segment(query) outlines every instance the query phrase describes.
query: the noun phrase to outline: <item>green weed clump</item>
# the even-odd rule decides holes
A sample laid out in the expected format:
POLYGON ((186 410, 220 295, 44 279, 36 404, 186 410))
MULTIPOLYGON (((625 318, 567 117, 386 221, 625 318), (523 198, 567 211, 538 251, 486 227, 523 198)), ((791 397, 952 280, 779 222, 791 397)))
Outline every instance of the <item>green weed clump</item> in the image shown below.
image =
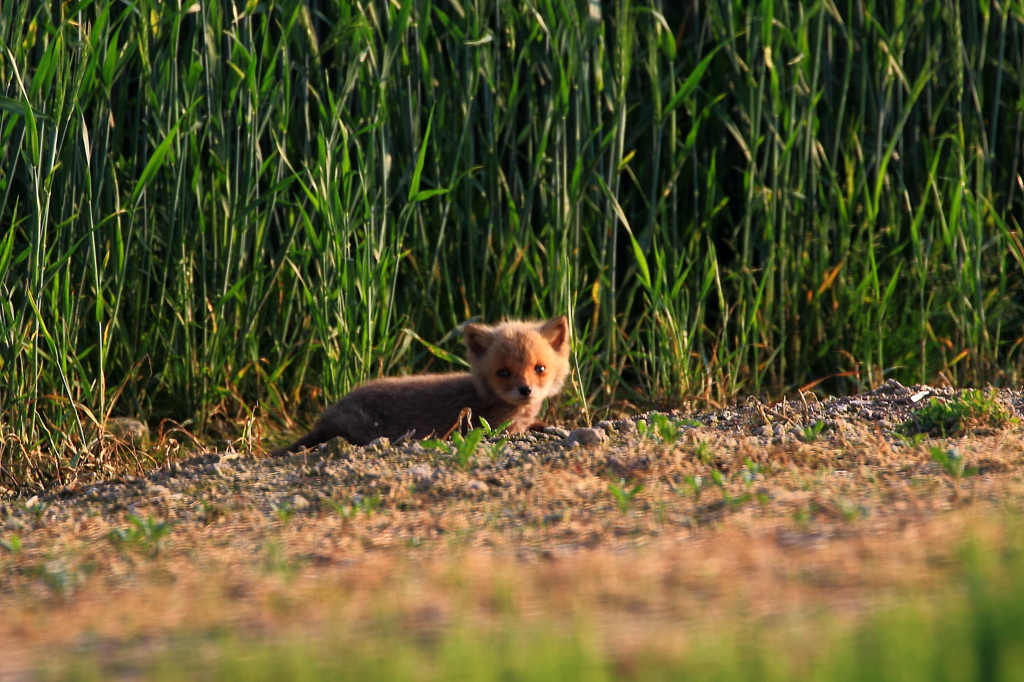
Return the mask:
POLYGON ((378 0, 251 3, 58 3, 23 0, 0 14, 0 486, 42 483, 110 463, 95 444, 112 416, 142 415, 155 425, 167 417, 203 430, 214 414, 313 412, 372 375, 451 367, 460 350, 453 330, 467 320, 569 314, 577 353, 563 409, 580 411, 624 399, 638 406, 677 405, 686 398, 729 402, 741 394, 783 393, 829 375, 828 389, 852 392, 877 384, 888 367, 905 383, 945 374, 956 384, 1018 384, 1024 375, 1022 233, 1024 23, 1016 2, 670 2, 651 0, 477 3, 378 0))
POLYGON ((634 503, 636 498, 645 488, 644 484, 639 483, 630 487, 629 483, 620 478, 617 482, 613 480, 609 483, 608 488, 609 493, 615 501, 621 513, 625 514, 630 510, 634 503))
POLYGON ((151 516, 145 518, 135 515, 129 515, 127 519, 130 525, 126 528, 115 528, 108 533, 107 539, 118 548, 132 548, 147 553, 151 558, 155 558, 160 552, 174 525, 171 521, 160 521, 151 516))
POLYGON ((1014 420, 1013 416, 995 392, 969 389, 949 400, 933 397, 909 419, 902 424, 900 428, 904 434, 926 433, 935 436, 958 436, 969 430, 982 428, 993 429, 1003 428, 1014 420))
POLYGON ((939 464, 947 474, 951 477, 958 483, 962 479, 978 474, 978 469, 974 467, 967 467, 961 454, 955 449, 950 449, 945 451, 940 447, 930 447, 931 459, 939 464))

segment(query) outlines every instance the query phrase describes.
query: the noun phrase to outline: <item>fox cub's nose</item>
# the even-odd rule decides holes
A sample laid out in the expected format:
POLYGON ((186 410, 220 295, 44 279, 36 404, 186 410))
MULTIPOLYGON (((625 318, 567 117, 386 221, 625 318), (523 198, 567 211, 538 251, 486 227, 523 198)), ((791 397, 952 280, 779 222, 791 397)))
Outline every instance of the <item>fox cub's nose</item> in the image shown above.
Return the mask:
POLYGON ((525 397, 530 396, 532 392, 532 388, 529 386, 521 386, 518 390, 521 395, 525 397))

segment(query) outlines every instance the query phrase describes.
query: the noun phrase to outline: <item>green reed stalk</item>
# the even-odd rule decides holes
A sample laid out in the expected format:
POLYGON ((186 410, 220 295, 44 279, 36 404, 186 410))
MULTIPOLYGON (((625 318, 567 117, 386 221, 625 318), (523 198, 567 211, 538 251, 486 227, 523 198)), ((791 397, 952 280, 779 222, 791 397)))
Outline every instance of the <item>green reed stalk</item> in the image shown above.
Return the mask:
POLYGON ((561 403, 566 415, 599 413, 624 399, 636 406, 732 400, 745 393, 781 394, 831 375, 818 389, 853 392, 885 380, 1016 384, 1024 371, 1020 222, 1024 220, 1018 104, 1024 90, 1024 13, 1017 4, 820 1, 747 4, 714 0, 682 6, 657 0, 607 2, 372 0, 319 3, 83 3, 61 6, 22 0, 0 15, 0 422, 4 433, 0 477, 9 484, 65 477, 106 464, 96 435, 109 417, 126 414, 215 426, 261 405, 283 423, 341 395, 359 380, 386 373, 446 368, 403 328, 458 352, 456 327, 467 319, 570 314, 577 343, 572 387, 561 403))

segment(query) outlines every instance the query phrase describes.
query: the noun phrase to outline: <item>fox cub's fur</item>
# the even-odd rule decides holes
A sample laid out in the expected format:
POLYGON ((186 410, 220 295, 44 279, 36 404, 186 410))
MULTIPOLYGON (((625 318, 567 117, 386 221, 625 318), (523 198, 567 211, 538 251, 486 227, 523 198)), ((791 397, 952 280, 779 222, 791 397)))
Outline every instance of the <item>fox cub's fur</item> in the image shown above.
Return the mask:
POLYGON ((365 445, 381 436, 394 440, 412 431, 415 438, 446 435, 457 426, 463 409, 470 408, 474 426, 484 417, 493 427, 510 420, 509 432, 523 431, 533 426, 543 400, 558 393, 569 372, 569 332, 567 319, 563 315, 545 322, 510 321, 494 326, 466 324, 464 335, 470 369, 469 373, 430 374, 378 379, 361 385, 326 410, 318 419, 311 432, 287 448, 272 453, 296 452, 339 436, 356 445, 365 445))

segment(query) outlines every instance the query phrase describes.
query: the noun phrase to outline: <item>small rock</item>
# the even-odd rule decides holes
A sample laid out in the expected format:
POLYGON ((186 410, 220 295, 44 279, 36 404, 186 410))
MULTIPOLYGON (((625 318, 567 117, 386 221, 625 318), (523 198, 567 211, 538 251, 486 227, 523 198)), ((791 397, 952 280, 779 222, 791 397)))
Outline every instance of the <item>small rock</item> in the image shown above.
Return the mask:
POLYGON ((910 395, 912 391, 904 386, 894 379, 891 378, 869 393, 876 395, 891 395, 897 397, 905 397, 910 395))
POLYGON ((785 431, 784 427, 780 424, 774 426, 772 432, 775 437, 781 437, 784 435, 785 431))
POLYGON ((476 495, 477 494, 485 494, 489 491, 489 487, 485 482, 474 479, 469 481, 465 485, 465 490, 469 493, 476 495))
POLYGON ((768 426, 762 426, 753 429, 752 432, 755 436, 767 436, 772 435, 772 429, 768 426))
POLYGON ((410 468, 408 471, 413 480, 418 481, 427 481, 433 479, 433 471, 431 467, 424 465, 418 465, 410 468))
POLYGON ((543 429, 543 432, 547 434, 556 436, 559 438, 565 438, 569 436, 569 431, 558 427, 552 426, 548 426, 543 429))
POLYGON ((371 441, 367 445, 367 447, 371 448, 382 449, 380 450, 389 448, 391 444, 389 438, 381 436, 371 441))
POLYGON ((628 434, 635 433, 637 429, 634 421, 630 419, 623 419, 614 423, 618 431, 624 434, 628 434))
POLYGON ((140 420, 128 417, 117 417, 108 421, 106 425, 107 429, 116 437, 133 445, 140 445, 147 441, 149 437, 149 430, 147 425, 140 420))
POLYGON ((603 429, 593 428, 580 428, 572 431, 568 436, 568 444, 578 443, 582 445, 595 445, 603 442, 607 440, 607 435, 603 429))
POLYGON ((825 429, 832 431, 841 431, 845 429, 847 424, 845 420, 839 419, 824 419, 825 425, 825 429))
POLYGON ((291 508, 297 511, 308 509, 310 505, 309 501, 301 495, 297 494, 292 497, 291 503, 291 508))
POLYGON ((607 434, 611 434, 615 429, 614 423, 610 420, 602 420, 595 425, 595 427, 604 430, 607 434))

